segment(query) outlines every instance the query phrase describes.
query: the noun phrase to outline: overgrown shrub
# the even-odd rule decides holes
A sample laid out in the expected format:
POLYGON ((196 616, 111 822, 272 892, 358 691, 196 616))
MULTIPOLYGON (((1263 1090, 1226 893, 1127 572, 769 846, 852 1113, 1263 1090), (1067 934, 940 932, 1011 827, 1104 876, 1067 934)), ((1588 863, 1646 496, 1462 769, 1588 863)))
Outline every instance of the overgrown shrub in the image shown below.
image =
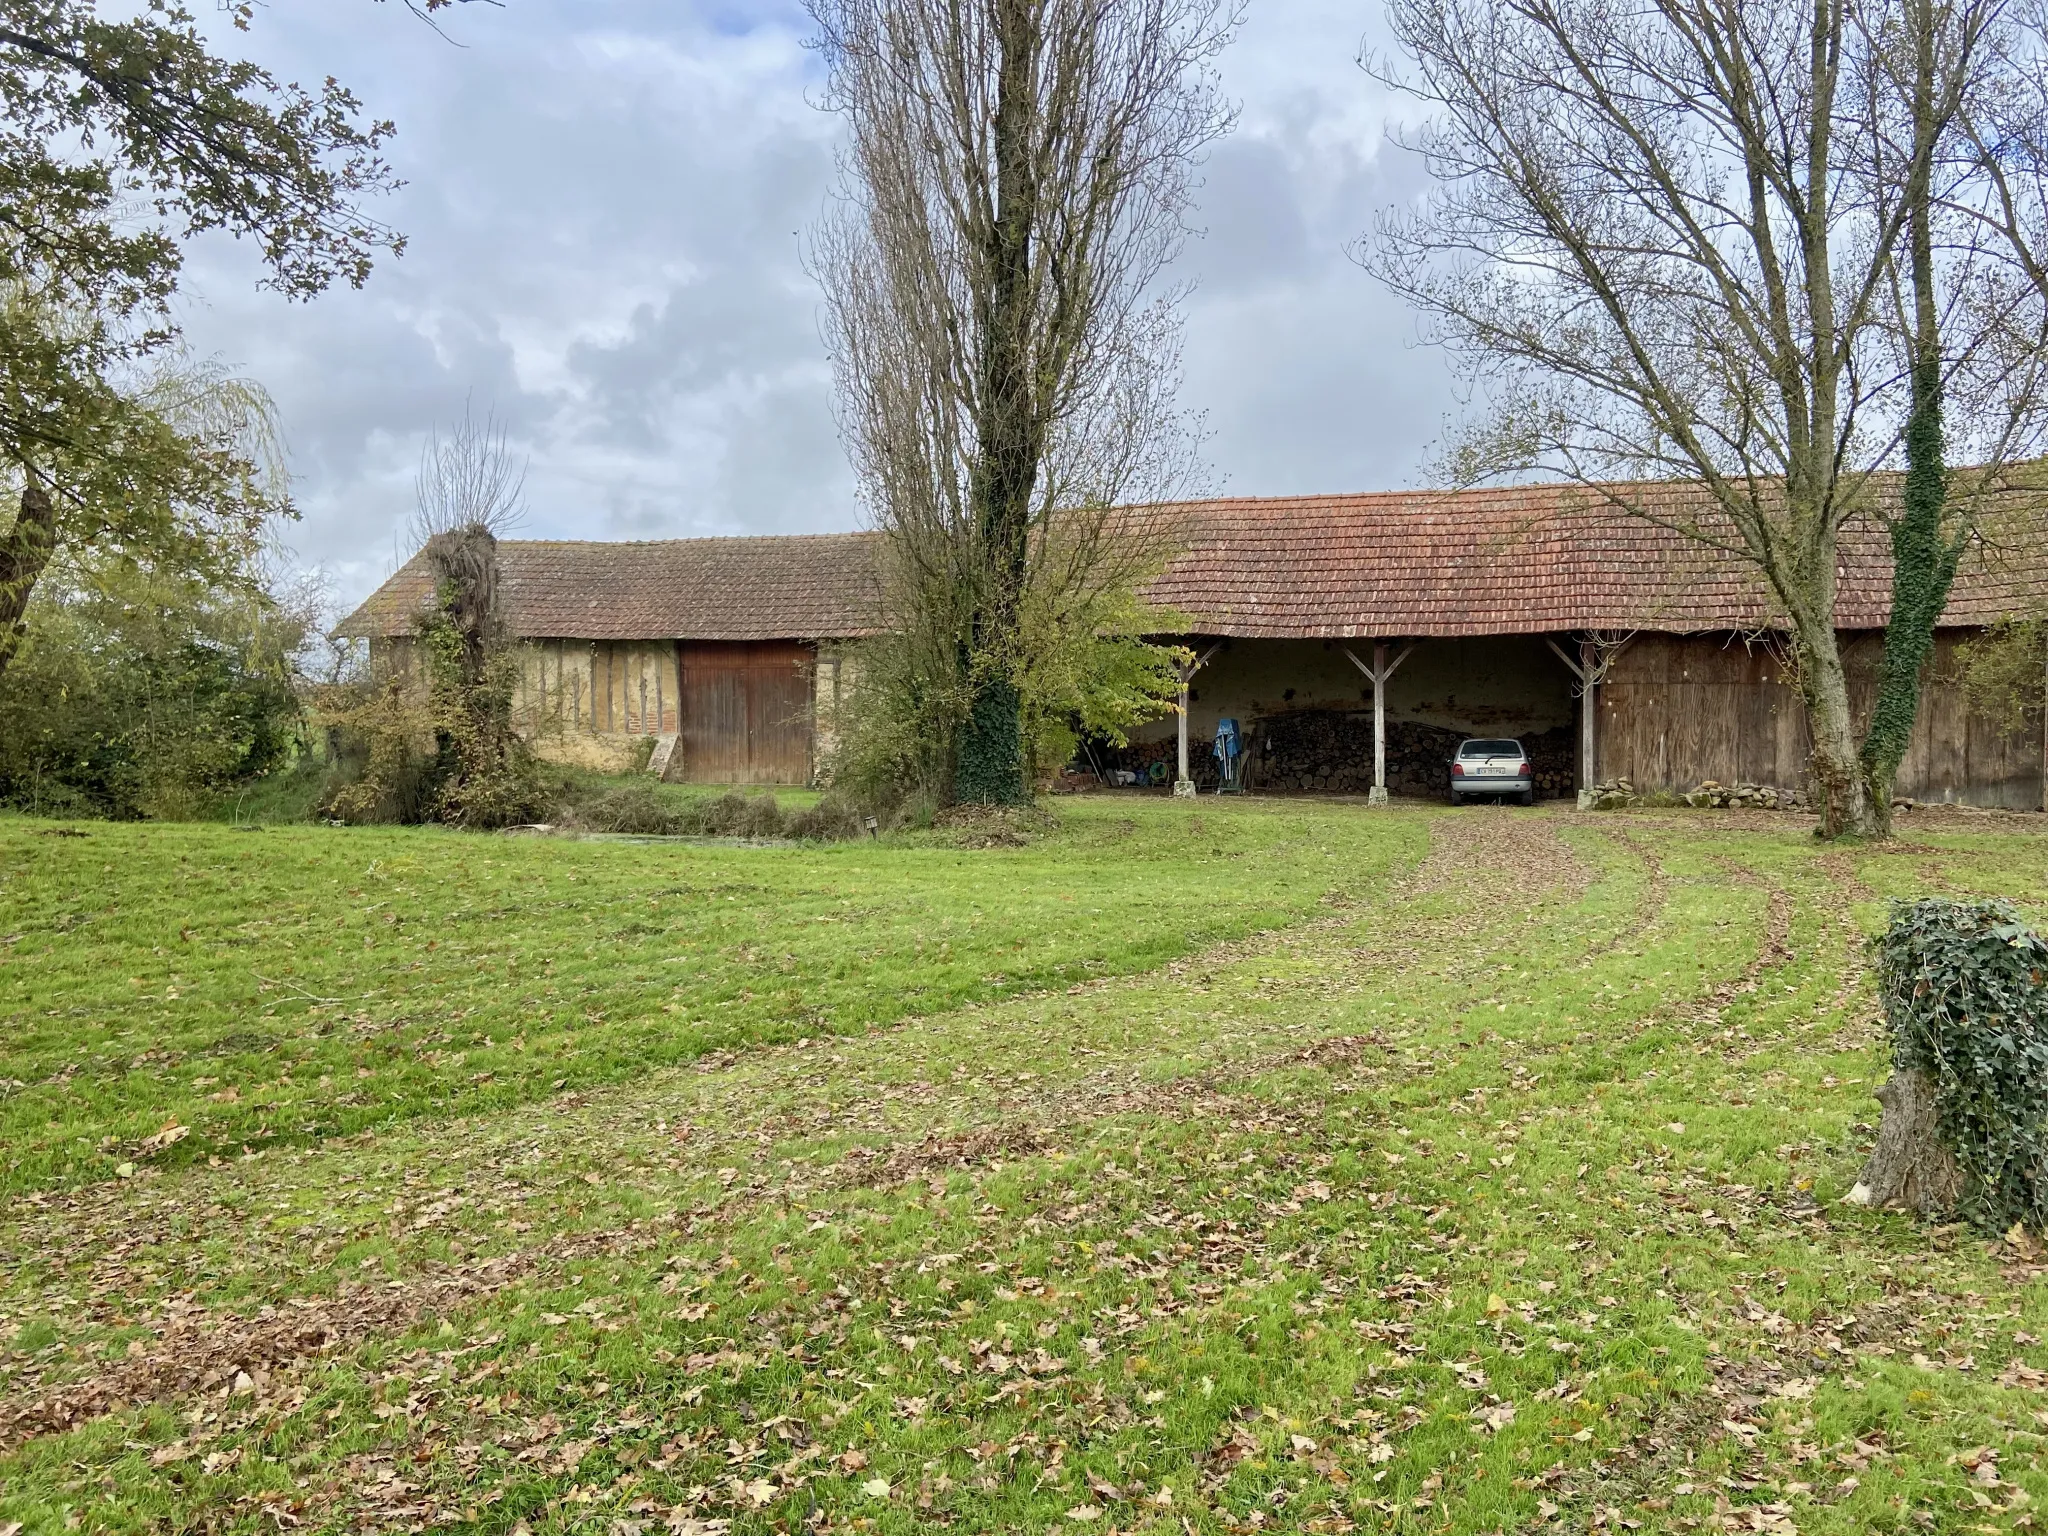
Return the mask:
POLYGON ((2040 727, 2044 698, 2044 664, 2048 664, 2048 630, 2038 618, 2005 619, 1959 646, 1956 657, 1956 674, 1968 703, 1991 720, 2005 737, 2017 739, 2040 727))
POLYGON ((498 613, 496 540, 488 528, 478 523, 433 534, 423 552, 437 580, 434 604, 417 618, 411 648, 419 667, 328 689, 321 699, 323 718, 337 732, 338 758, 359 766, 329 796, 328 814, 347 821, 433 821, 478 830, 537 821, 547 807, 546 787, 538 762, 513 725, 513 704, 518 681, 518 662, 498 613))
POLYGON ((1878 943, 1881 996, 1890 1027, 1896 1069, 1923 1072, 1933 1081, 1939 1135, 1961 1166, 1967 1181, 1964 1216, 1995 1232, 2019 1222, 2036 1231, 2048 1230, 2048 943, 2026 925, 2010 902, 1928 899, 1895 906, 1889 928, 1878 943))
POLYGON ((302 747, 302 718, 288 657, 304 626, 262 592, 222 590, 132 569, 81 571, 65 567, 45 577, 31 605, 22 647, 0 681, 0 801, 31 812, 116 818, 187 817, 204 812, 217 797, 287 767, 302 747))
POLYGON ((320 811, 331 819, 357 824, 417 824, 430 819, 431 718, 423 694, 407 672, 397 670, 324 684, 313 691, 314 710, 328 743, 329 781, 320 799, 320 811))
POLYGON ((948 636, 907 627, 862 641, 850 651, 846 667, 850 682, 826 722, 835 745, 827 764, 828 779, 864 802, 889 806, 1002 800, 987 787, 1002 775, 1000 761, 978 766, 956 760, 960 742, 970 739, 984 746, 1009 739, 1002 724, 991 720, 975 731, 962 730, 972 709, 1015 709, 1028 789, 1038 790, 1071 759, 1083 735, 1122 747, 1131 727, 1173 712, 1179 687, 1177 666, 1190 658, 1184 647, 1155 644, 1145 634, 1178 623, 1175 615, 1146 607, 1120 587, 1066 607, 1028 604, 1020 617, 1015 658, 974 660, 948 636), (974 679, 973 670, 1006 667, 1011 679, 1000 688, 974 679))
POLYGON ((592 832, 645 836, 681 835, 686 831, 684 807, 673 795, 663 793, 652 780, 634 780, 621 783, 606 783, 594 793, 578 793, 575 783, 565 785, 565 797, 556 815, 573 826, 592 832))

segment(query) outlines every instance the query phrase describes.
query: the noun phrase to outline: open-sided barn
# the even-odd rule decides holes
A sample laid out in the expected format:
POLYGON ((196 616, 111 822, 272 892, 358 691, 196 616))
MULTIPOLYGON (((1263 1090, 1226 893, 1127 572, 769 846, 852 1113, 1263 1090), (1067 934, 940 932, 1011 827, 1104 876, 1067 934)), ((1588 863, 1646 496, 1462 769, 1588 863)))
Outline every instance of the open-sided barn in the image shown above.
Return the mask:
MULTIPOLYGON (((1218 500, 1176 508, 1179 552, 1147 592, 1199 659, 1184 715, 1198 780, 1218 718, 1237 718, 1251 746, 1254 788, 1364 791, 1373 783, 1376 676, 1387 784, 1397 793, 1441 793, 1451 744, 1461 735, 1522 736, 1547 794, 1623 777, 1640 789, 1687 789, 1706 779, 1799 788, 1809 749, 1785 650, 1757 573, 1724 552, 1561 487, 1218 500)), ((878 549, 870 534, 629 542, 506 541, 501 547, 503 612, 523 651, 522 717, 545 752, 616 765, 653 736, 670 776, 719 783, 801 784, 818 772, 821 707, 843 683, 842 645, 875 631, 878 549)), ((2028 538, 1977 546, 1965 559, 1941 627, 1920 719, 1898 783, 1902 796, 2024 808, 2042 806, 2045 744, 2039 719, 2019 731, 1971 712, 1952 676, 1956 643, 1989 624, 2048 604, 2048 546, 2028 538)), ((1889 602, 1889 549, 1882 525, 1864 519, 1843 530, 1836 609, 1858 698, 1866 701, 1889 602)), ((415 559, 339 626, 387 662, 404 654, 429 581, 415 559)), ((1145 728, 1117 760, 1129 767, 1172 752, 1178 720, 1145 728)), ((1675 518, 1698 493, 1677 485, 1666 491, 1675 518)))

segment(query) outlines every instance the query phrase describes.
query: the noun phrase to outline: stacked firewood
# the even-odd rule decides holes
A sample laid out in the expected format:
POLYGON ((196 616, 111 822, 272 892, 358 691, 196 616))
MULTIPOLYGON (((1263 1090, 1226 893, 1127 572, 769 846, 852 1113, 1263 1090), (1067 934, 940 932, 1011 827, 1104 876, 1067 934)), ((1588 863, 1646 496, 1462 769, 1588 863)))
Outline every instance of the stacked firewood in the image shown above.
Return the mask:
MULTIPOLYGON (((1299 710, 1246 722, 1247 786, 1256 791, 1313 791, 1363 794, 1373 783, 1373 726, 1370 712, 1299 710)), ((1387 724, 1387 785, 1395 795, 1444 798, 1449 794, 1449 765, 1460 742, 1476 733, 1399 720, 1387 724)), ((1519 737, 1531 760, 1538 798, 1570 797, 1575 791, 1576 746, 1572 729, 1560 727, 1519 737)), ((1166 762, 1170 779, 1177 746, 1172 740, 1140 743, 1102 757, 1103 767, 1136 772, 1142 781, 1153 761, 1166 762)), ((1190 770, 1198 786, 1212 787, 1217 779, 1210 741, 1190 739, 1190 770)))

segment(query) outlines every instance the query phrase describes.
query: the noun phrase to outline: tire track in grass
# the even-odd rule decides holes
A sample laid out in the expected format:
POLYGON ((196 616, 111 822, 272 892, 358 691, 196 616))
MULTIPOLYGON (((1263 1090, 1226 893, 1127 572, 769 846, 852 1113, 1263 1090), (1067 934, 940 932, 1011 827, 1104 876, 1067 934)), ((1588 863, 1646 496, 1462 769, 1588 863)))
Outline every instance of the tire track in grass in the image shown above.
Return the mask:
MULTIPOLYGON (((400 1327, 445 1307, 494 1292, 552 1262, 570 1262, 593 1251, 591 1237, 570 1237, 542 1248, 519 1251, 387 1288, 349 1290, 328 1304, 295 1297, 286 1323, 271 1322, 268 1311, 255 1320, 178 1318, 166 1348, 120 1365, 110 1377, 72 1383, 1 1418, 14 1438, 72 1424, 119 1403, 174 1393, 280 1364, 298 1352, 329 1354, 366 1335, 400 1327)), ((1247 1079, 1277 1066, 1334 1054, 1357 1058, 1367 1046, 1390 1049, 1375 1036, 1340 1036, 1336 1040, 1248 1059, 1234 1072, 1159 1083, 1104 1071, 1039 1110, 1052 1110, 1032 1126, 996 1126, 961 1135, 927 1134, 924 1143, 883 1152, 860 1147, 820 1177, 742 1188, 752 1203, 803 1198, 834 1188, 913 1176, 904 1169, 969 1164, 997 1149, 1047 1146, 1047 1137, 1116 1114, 1139 1112, 1184 1118, 1230 1112, 1232 1079, 1247 1079)), ((1437 851, 1441 863, 1473 857, 1482 845, 1451 842, 1457 852, 1437 851)), ((695 1217, 711 1217, 713 1210, 699 1207, 695 1217)))
POLYGON ((0 1408, 0 1453, 134 1406, 192 1395, 232 1395, 270 1385, 269 1378, 324 1360, 335 1359, 376 1338, 400 1335, 431 1317, 480 1304, 509 1288, 592 1259, 632 1259, 740 1222, 773 1206, 792 1207, 836 1193, 909 1183, 945 1171, 998 1171, 1011 1161, 1046 1154, 1062 1144, 1055 1137, 1136 1113, 1213 1126, 1229 1124, 1277 1137, 1293 1149, 1312 1145, 1321 1127, 1268 1104, 1189 1080, 1138 1094, 1105 1093, 1092 1106, 1101 1113, 1052 1125, 1021 1125, 958 1135, 929 1135, 923 1141, 883 1151, 862 1147, 815 1177, 736 1187, 725 1201, 661 1222, 636 1222, 629 1230, 566 1233, 534 1247, 382 1285, 353 1285, 334 1297, 293 1297, 248 1317, 193 1308, 160 1326, 158 1342, 87 1378, 0 1408))
MULTIPOLYGON (((345 1352, 377 1336, 401 1332, 450 1307, 470 1306, 552 1267, 603 1254, 623 1258, 675 1239, 676 1226, 619 1234, 601 1231, 563 1234, 543 1243, 377 1286, 350 1286, 331 1297, 289 1297, 251 1318, 209 1309, 180 1309, 162 1322, 160 1339, 110 1367, 0 1409, 0 1449, 64 1430, 137 1403, 234 1388, 235 1382, 345 1352)), ((1231 1070, 1148 1083, 1141 1073, 1103 1069, 1057 1093, 1031 1095, 1040 1112, 1032 1121, 937 1132, 887 1148, 860 1147, 811 1178, 755 1179, 731 1189, 726 1199, 687 1214, 685 1232, 709 1221, 728 1222, 771 1201, 796 1202, 827 1191, 919 1177, 943 1167, 969 1167, 1048 1150, 1059 1138, 1112 1117, 1137 1113, 1186 1120, 1240 1116, 1247 1101, 1229 1089, 1281 1065, 1387 1045, 1374 1036, 1348 1036, 1254 1055, 1231 1070)), ((1483 830, 1463 818, 1441 817, 1432 823, 1432 852, 1396 895, 1462 890, 1498 914, 1497 879, 1504 867, 1517 874, 1514 889, 1578 895, 1593 875, 1551 828, 1526 817, 1483 830)), ((1298 936, 1289 931, 1256 948, 1241 940, 1222 947, 1215 969, 1264 955, 1298 936)), ((1326 945, 1357 920, 1346 913, 1311 925, 1326 945)), ((1470 914, 1456 907, 1431 925, 1463 932, 1470 914)), ((989 1095, 964 1090, 955 1098, 962 1109, 987 1104, 989 1095)), ((1290 1135, 1311 1135, 1315 1127, 1293 1119, 1290 1135)), ((1400 945, 1384 963, 1399 965, 1409 948, 1400 945)), ((1210 971, 1181 961, 1172 969, 1210 971)))
MULTIPOLYGON (((1300 1160, 1300 1151, 1313 1143, 1301 1134, 1301 1123, 1277 1116, 1273 1105, 1237 1103, 1235 1116, 1224 1113, 1232 1107, 1191 1094, 1183 1107, 1186 1123, 1212 1127, 1229 1123, 1241 1131, 1254 1131, 1279 1148, 1278 1164, 1300 1160)), ((1029 1155, 1043 1144, 1035 1139, 931 1144, 911 1150, 912 1156, 889 1155, 894 1161, 879 1168, 861 1159, 863 1172, 885 1173, 897 1178, 915 1178, 932 1166, 953 1166, 981 1155, 1020 1152, 1029 1155)), ((1248 1292, 1227 1285, 1209 1304, 1183 1308, 1179 1314, 1181 1328, 1195 1327, 1202 1318, 1239 1305, 1248 1292)), ((400 1451, 380 1453, 380 1459, 403 1468, 416 1458, 400 1451)), ((430 1432, 422 1430, 421 1448, 438 1433, 445 1444, 450 1425, 442 1420, 430 1432)), ((1257 1247, 1272 1241, 1263 1225, 1255 1232, 1239 1237, 1257 1247)), ((1230 1272, 1232 1255, 1225 1255, 1219 1277, 1230 1272)))
POLYGON ((1757 951, 1739 975, 1714 987, 1678 1016, 1692 1038, 1695 1050, 1703 1054, 1714 1048, 1706 1038, 1722 1028, 1729 1010, 1739 1001, 1757 994, 1771 976, 1788 968, 1797 957, 1789 942, 1794 908, 1791 892, 1782 884, 1733 859, 1716 854, 1711 861, 1735 884, 1765 892, 1764 932, 1757 951))
POLYGON ((1041 1121, 952 1134, 935 1133, 888 1150, 859 1146, 814 1176, 736 1185, 727 1198, 660 1223, 636 1223, 626 1233, 605 1230, 563 1234, 536 1246, 384 1284, 351 1286, 331 1297, 291 1297, 250 1317, 201 1308, 181 1309, 159 1323, 157 1342, 88 1377, 0 1408, 0 1453, 127 1408, 189 1395, 252 1390, 263 1377, 338 1356, 375 1338, 401 1334, 433 1316, 481 1303, 511 1287, 592 1258, 628 1259, 764 1211, 851 1190, 907 1183, 945 1171, 974 1171, 1053 1151, 1079 1131, 1131 1113, 1212 1124, 1241 1121, 1251 1111, 1265 1129, 1298 1146, 1310 1144, 1321 1127, 1256 1100, 1228 1093, 1210 1081, 1181 1080, 1166 1085, 1100 1085, 1063 1105, 1067 1112, 1041 1121))
MULTIPOLYGON (((430 1176, 412 1159, 420 1176, 391 1191, 406 1200, 417 1183, 471 1181, 474 1202, 492 1199, 529 1205, 536 1191, 526 1183, 474 1179, 477 1169, 569 1136, 582 1146, 605 1130, 592 1115, 655 1097, 675 1088, 724 1083, 726 1099, 772 1095, 781 1087, 804 1097, 804 1076, 812 1077, 810 1103, 791 1105, 786 1116, 792 1130, 889 1133, 889 1127, 818 1109, 834 1098, 873 1106, 873 1053, 910 1050, 916 1037, 968 1027, 988 1028, 989 1012, 966 1011, 910 1020, 852 1043, 842 1040, 798 1041, 750 1052, 715 1055, 661 1073, 652 1086, 577 1092, 553 1101, 449 1123, 436 1140, 462 1150, 460 1169, 430 1176), (565 1107, 576 1112, 577 1124, 565 1128, 553 1120, 565 1107)), ((5 1246, 15 1255, 73 1252, 97 1242, 109 1260, 83 1282, 107 1318, 126 1312, 125 1296, 137 1288, 127 1260, 140 1251, 256 1227, 266 1192, 317 1176, 299 1171, 326 1158, 329 1149, 271 1152, 263 1162, 162 1177, 146 1169, 132 1184, 113 1181, 70 1191, 30 1193, 16 1198, 5 1246)), ((1361 920, 1361 906, 1350 906, 1301 926, 1228 941, 1197 957, 1177 959, 1150 973, 1108 978, 1063 989, 1070 996, 1154 991, 1164 982, 1198 985, 1232 966, 1313 945, 1318 953, 1361 920)), ((1489 851, 1458 818, 1438 817, 1430 825, 1431 850, 1380 904, 1393 907, 1419 888, 1439 886, 1449 868, 1476 869, 1489 851)), ((1399 969, 1413 963, 1418 945, 1404 933, 1377 933, 1350 956, 1357 968, 1399 969)), ((391 1141, 378 1131, 330 1145, 334 1157, 355 1163, 391 1141)), ((972 1100, 997 1107, 1036 1101, 1044 1087, 998 1094, 976 1083, 972 1100)), ((1551 837, 1567 892, 1581 890, 1591 874, 1551 837)), ((700 1094, 675 1109, 716 1120, 723 1105, 700 1094)), ((1044 993, 1007 1001, 995 1018, 1043 1005, 1057 994, 1044 993)), ((722 1157, 742 1156, 745 1137, 736 1131, 714 1147, 722 1157)), ((1537 835, 1524 826, 1519 844, 1537 835)))
POLYGON ((1637 940, 1660 920, 1668 907, 1671 881, 1661 858, 1653 846, 1630 829, 1588 821, 1581 821, 1633 855, 1644 867, 1648 878, 1630 921, 1588 952, 1587 960, 1599 958, 1637 940))
MULTIPOLYGON (((1168 1336, 1196 1341, 1208 1336, 1203 1332, 1208 1320, 1240 1307, 1261 1288, 1234 1283, 1242 1278, 1240 1260, 1245 1253, 1265 1253, 1282 1241, 1299 1242, 1299 1237, 1282 1238, 1274 1221, 1260 1217, 1241 1229, 1234 1228, 1233 1246, 1226 1251, 1212 1254, 1205 1249, 1195 1263, 1195 1279, 1204 1276, 1222 1283, 1206 1301, 1177 1301, 1158 1317, 1170 1319, 1168 1336)), ((1220 1114, 1205 1105, 1199 1118, 1185 1120, 1184 1125, 1226 1129, 1237 1134, 1257 1133, 1277 1148, 1277 1155, 1262 1159, 1270 1169, 1303 1163, 1302 1150, 1314 1150, 1311 1144, 1288 1129, 1287 1120, 1273 1120, 1271 1106, 1260 1108, 1239 1103, 1236 1115, 1220 1114), (1277 1134, 1285 1138, 1275 1145, 1270 1139, 1277 1134)), ((477 1443, 491 1439, 487 1426, 462 1420, 459 1412, 455 1423, 440 1419, 430 1427, 417 1427, 404 1445, 379 1452, 380 1458, 402 1468, 420 1459, 424 1445, 448 1442, 458 1437, 477 1443)), ((876 1302, 888 1300, 888 1289, 872 1289, 864 1280, 849 1276, 865 1301, 876 1302)), ((1160 1336, 1149 1334, 1135 1337, 1126 1348, 1158 1355, 1160 1336)), ((1488 1262, 1476 1254, 1463 1257, 1459 1273, 1467 1290, 1476 1280, 1469 1266, 1488 1262)), ((1431 1294, 1450 1295, 1448 1279, 1440 1274, 1430 1287, 1431 1294)), ((1401 1278, 1391 1271, 1372 1281, 1369 1290, 1379 1290, 1381 1280, 1392 1279, 1399 1291, 1401 1278)), ((1371 1193, 1360 1186, 1347 1192, 1355 1200, 1371 1193)), ((1370 1196, 1370 1208, 1374 1211, 1385 1209, 1377 1195, 1370 1196)), ((970 1425, 979 1428, 979 1420, 961 1419, 963 1436, 970 1425)), ((408 1518, 418 1518, 421 1509, 416 1503, 408 1506, 408 1518)), ((1230 1462, 1224 1461, 1219 1477, 1227 1482, 1230 1462)), ((1114 1227, 1129 1211, 1111 1221, 1103 1220, 1103 1224, 1114 1227)), ((800 1332, 802 1318, 787 1321, 800 1332)), ((977 1177, 975 1202, 983 1199, 977 1177)), ((1142 1306, 1148 1317, 1154 1315, 1153 1308, 1142 1306)), ((990 1257, 1000 1259, 1000 1251, 991 1251, 990 1257)), ((1365 1284, 1365 1277, 1357 1277, 1357 1283, 1365 1284)), ((735 1509, 748 1507, 742 1502, 735 1509)))

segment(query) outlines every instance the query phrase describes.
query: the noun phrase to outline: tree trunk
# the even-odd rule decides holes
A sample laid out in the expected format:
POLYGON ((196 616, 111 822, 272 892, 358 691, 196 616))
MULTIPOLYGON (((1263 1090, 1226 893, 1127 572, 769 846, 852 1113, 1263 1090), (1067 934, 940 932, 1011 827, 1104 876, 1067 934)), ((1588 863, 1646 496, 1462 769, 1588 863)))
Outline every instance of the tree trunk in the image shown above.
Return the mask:
POLYGON ((1908 1209, 1922 1216, 1945 1216, 1955 1211, 1966 1189, 1963 1171, 1939 1136, 1933 1080, 1923 1071, 1914 1070, 1895 1073, 1875 1094, 1883 1108, 1876 1144, 1847 1199, 1852 1203, 1908 1209))
POLYGON ((0 674, 4 672, 17 653, 25 631, 27 608, 34 589, 56 548, 56 506, 48 490, 32 476, 24 484, 17 519, 5 535, 0 535, 0 674))
POLYGON ((1006 670, 990 667, 976 680, 969 712, 957 735, 954 774, 954 800, 964 804, 1016 805, 1025 801, 1019 693, 1006 670))
POLYGON ((1831 839, 1845 835, 1880 836, 1884 833, 1872 806, 1859 754, 1839 645, 1832 630, 1796 634, 1801 678, 1812 739, 1811 769, 1816 783, 1816 800, 1821 813, 1820 837, 1831 839))
POLYGON ((1907 183, 1909 272, 1913 309, 1910 376, 1911 407, 1905 434, 1907 467, 1901 513, 1890 531, 1893 558, 1892 601, 1872 718, 1860 753, 1869 800, 1880 835, 1890 835, 1892 794, 1897 771, 1909 744, 1919 702, 1922 679, 1963 548, 1963 541, 1945 534, 1946 478, 1940 333, 1931 227, 1931 173, 1936 20, 1931 4, 1908 7, 1915 48, 1913 107, 1915 147, 1913 169, 1907 183))
POLYGON ((955 800, 1000 804, 1021 803, 1027 799, 1020 698, 1015 679, 1017 626, 1028 569, 1031 511, 1044 445, 1031 366, 1032 245, 1038 189, 1032 155, 1035 65, 1041 42, 1034 8, 1023 0, 1001 0, 996 9, 1002 51, 994 126, 995 204, 984 251, 987 287, 977 306, 980 388, 975 455, 970 472, 969 496, 975 531, 978 588, 967 659, 970 706, 955 741, 955 800))

